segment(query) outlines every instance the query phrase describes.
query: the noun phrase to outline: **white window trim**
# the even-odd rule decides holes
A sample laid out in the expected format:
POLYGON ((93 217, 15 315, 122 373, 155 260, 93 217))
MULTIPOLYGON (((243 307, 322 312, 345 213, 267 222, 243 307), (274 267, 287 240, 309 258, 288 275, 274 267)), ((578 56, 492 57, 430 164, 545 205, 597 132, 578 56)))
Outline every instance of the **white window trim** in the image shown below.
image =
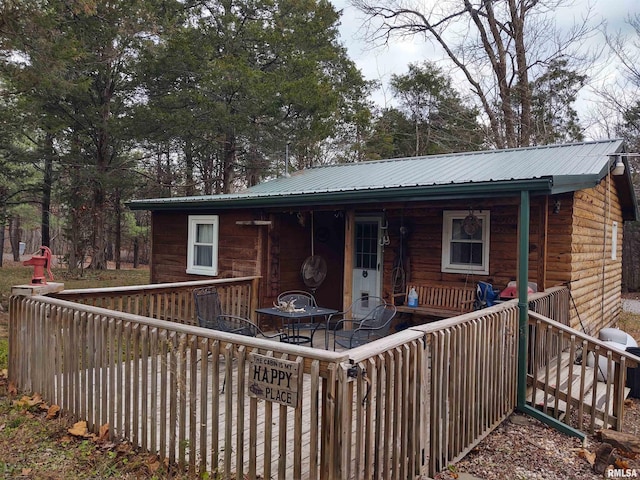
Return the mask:
POLYGON ((218 276, 218 243, 219 219, 217 215, 190 215, 188 218, 188 234, 187 257, 187 266, 186 273, 199 275, 218 276), (209 224, 213 225, 212 261, 212 267, 194 265, 195 255, 194 249, 197 229, 196 226, 203 224, 209 224))
POLYGON ((466 274, 489 275, 490 233, 490 212, 487 210, 479 212, 474 212, 474 215, 482 220, 483 224, 483 235, 482 239, 483 247, 483 265, 466 265, 452 264, 450 261, 450 252, 452 229, 453 219, 463 219, 469 215, 469 211, 457 210, 443 211, 442 251, 441 271, 445 273, 461 273, 466 274))

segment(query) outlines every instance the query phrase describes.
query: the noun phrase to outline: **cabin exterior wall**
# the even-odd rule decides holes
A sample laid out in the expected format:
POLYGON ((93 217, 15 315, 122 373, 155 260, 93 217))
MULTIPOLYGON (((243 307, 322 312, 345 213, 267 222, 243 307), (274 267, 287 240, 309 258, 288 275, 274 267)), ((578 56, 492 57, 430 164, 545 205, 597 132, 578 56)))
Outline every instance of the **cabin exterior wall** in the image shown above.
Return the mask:
MULTIPOLYGON (((219 273, 217 278, 228 278, 241 276, 262 275, 263 263, 261 244, 264 240, 263 226, 238 225, 236 221, 249 221, 255 219, 250 211, 218 212, 219 218, 219 273)), ((187 281, 203 279, 200 275, 187 274, 188 212, 154 212, 152 218, 152 240, 153 248, 151 266, 151 282, 157 283, 187 281)), ((215 212, 198 212, 198 214, 209 214, 215 212)))
POLYGON ((584 323, 588 333, 594 334, 601 329, 612 325, 617 322, 621 309, 622 259, 623 222, 621 208, 615 183, 610 181, 610 177, 606 177, 596 187, 575 192, 572 208, 572 239, 569 252, 571 275, 570 289, 578 311, 573 313, 572 326, 581 330, 580 319, 584 323))
MULTIPOLYGON (((402 268, 406 283, 432 283, 474 286, 478 281, 489 281, 498 291, 517 278, 519 197, 403 204, 391 203, 370 205, 354 211, 356 215, 381 214, 390 243, 384 249, 382 267, 382 295, 390 301, 392 294, 401 292, 395 273, 402 268), (490 211, 490 258, 488 275, 443 273, 441 269, 443 217, 444 210, 490 211), (409 233, 405 238, 400 235, 401 228, 409 233)), ((568 283, 576 304, 571 321, 572 326, 580 328, 581 321, 590 334, 616 322, 620 311, 620 292, 622 273, 622 214, 615 185, 606 178, 594 188, 550 197, 539 196, 530 198, 529 280, 537 283, 540 291, 568 283), (615 242, 612 238, 613 223, 618 222, 615 242), (615 245, 615 259, 610 253, 615 245)), ((349 296, 349 261, 345 261, 345 231, 350 232, 347 225, 354 212, 341 206, 323 209, 254 211, 238 210, 216 212, 219 216, 219 278, 253 275, 261 276, 259 298, 260 306, 271 305, 278 293, 287 290, 310 290, 302 281, 300 270, 306 258, 313 254, 320 255, 327 260, 327 278, 315 292, 319 304, 341 309, 344 296, 349 296), (261 224, 250 224, 259 217, 261 224)), ((153 213, 153 245, 151 277, 153 283, 195 280, 204 278, 186 273, 188 212, 158 212, 153 213)))

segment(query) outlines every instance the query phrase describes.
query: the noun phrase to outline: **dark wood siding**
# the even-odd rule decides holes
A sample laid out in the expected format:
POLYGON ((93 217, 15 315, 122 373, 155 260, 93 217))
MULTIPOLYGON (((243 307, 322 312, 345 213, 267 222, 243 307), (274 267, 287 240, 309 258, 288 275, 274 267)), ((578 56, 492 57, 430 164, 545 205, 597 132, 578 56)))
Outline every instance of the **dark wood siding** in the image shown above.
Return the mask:
MULTIPOLYGON (((251 212, 224 212, 219 214, 219 274, 217 278, 224 278, 249 275, 261 275, 262 268, 261 263, 262 249, 260 228, 265 230, 266 226, 255 226, 237 225, 236 221, 247 221, 255 219, 251 212)), ((200 275, 186 274, 187 263, 188 213, 168 212, 156 212, 153 216, 153 251, 152 256, 151 279, 153 283, 184 281, 202 279, 200 275)), ((211 212, 199 212, 199 214, 211 214, 211 212)))
MULTIPOLYGON (((394 290, 392 273, 398 265, 401 249, 406 282, 415 283, 439 283, 473 286, 479 281, 489 281, 498 291, 517 278, 519 197, 400 205, 396 204, 372 205, 354 211, 357 215, 371 213, 383 215, 388 223, 389 246, 385 246, 383 260, 383 295, 389 299, 394 290), (441 268, 443 210, 490 211, 490 259, 488 275, 442 273, 441 268), (402 225, 409 233, 402 249, 400 231, 402 225)), ((620 309, 621 263, 623 223, 616 187, 607 179, 594 188, 555 197, 531 197, 530 229, 529 280, 538 284, 540 290, 563 284, 570 284, 577 308, 573 313, 573 325, 579 327, 580 319, 591 333, 616 322, 620 309), (611 224, 618 221, 617 259, 611 260, 611 224)), ((295 289, 310 290, 302 281, 300 270, 304 260, 314 252, 327 260, 327 278, 315 292, 320 304, 337 308, 343 306, 343 295, 348 295, 351 287, 345 285, 345 249, 345 210, 338 206, 331 210, 274 211, 270 212, 228 211, 220 213, 219 263, 220 277, 261 275, 260 305, 271 305, 279 292, 295 289), (270 220, 270 225, 240 225, 236 222, 256 220, 270 220)), ((186 274, 187 212, 155 212, 153 218, 152 282, 168 282, 203 278, 186 274)))
MULTIPOLYGON (((399 236, 400 226, 404 225, 409 231, 404 266, 407 282, 414 283, 432 283, 466 285, 474 285, 479 281, 487 281, 493 284, 496 289, 501 289, 517 278, 517 245, 518 231, 519 197, 461 203, 433 203, 422 208, 386 209, 386 214, 389 222, 391 245, 385 249, 385 269, 384 290, 387 295, 393 290, 392 279, 392 271, 399 255, 399 236), (443 216, 443 210, 458 210, 467 211, 471 208, 476 212, 490 210, 490 259, 488 275, 442 273, 441 268, 443 216)), ((539 284, 541 288, 546 284, 540 276, 544 262, 544 253, 546 246, 543 224, 540 220, 548 203, 545 199, 538 197, 531 200, 530 250, 529 261, 529 280, 539 284)), ((557 282, 547 282, 546 287, 569 280, 569 273, 566 277, 557 282)))

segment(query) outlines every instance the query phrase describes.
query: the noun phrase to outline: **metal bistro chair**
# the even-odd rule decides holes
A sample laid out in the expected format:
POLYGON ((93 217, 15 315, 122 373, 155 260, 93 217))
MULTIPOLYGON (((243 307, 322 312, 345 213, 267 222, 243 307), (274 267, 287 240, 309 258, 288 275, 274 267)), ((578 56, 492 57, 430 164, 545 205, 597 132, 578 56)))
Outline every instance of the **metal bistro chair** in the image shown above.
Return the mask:
POLYGON ((386 305, 387 303, 383 298, 376 296, 367 296, 357 297, 347 309, 331 315, 327 320, 325 327, 325 349, 329 348, 328 332, 335 329, 336 323, 342 320, 348 320, 356 322, 368 315, 374 308, 380 305, 386 305))
POLYGON ((377 339, 382 338, 388 335, 391 323, 396 313, 396 306, 383 304, 377 306, 366 316, 360 320, 344 319, 337 322, 334 329, 334 351, 337 344, 345 348, 351 348, 363 345, 377 339), (351 328, 345 328, 351 321, 351 328))
MULTIPOLYGON (((269 339, 276 338, 282 341, 285 334, 277 333, 272 335, 266 334, 255 324, 249 320, 239 316, 222 314, 219 296, 215 287, 206 287, 193 290, 193 292, 198 324, 201 327, 252 337, 259 335, 269 339)), ((221 393, 224 393, 226 384, 226 374, 222 386, 221 393)))
MULTIPOLYGON (((311 293, 300 290, 291 290, 280 293, 277 298, 277 304, 288 303, 294 300, 294 305, 296 308, 313 307, 317 307, 317 303, 315 298, 311 293)), ((300 330, 309 330, 310 344, 313 345, 313 337, 318 328, 324 326, 324 324, 311 321, 312 322, 301 323, 297 321, 288 322, 283 324, 284 331, 298 336, 300 330)))
POLYGON ((283 340, 283 333, 269 334, 265 333, 254 323, 250 320, 240 316, 230 315, 222 313, 221 305, 218 293, 215 287, 206 287, 193 290, 193 292, 197 315, 198 325, 201 327, 242 335, 254 337, 260 336, 271 339, 276 338, 283 340))

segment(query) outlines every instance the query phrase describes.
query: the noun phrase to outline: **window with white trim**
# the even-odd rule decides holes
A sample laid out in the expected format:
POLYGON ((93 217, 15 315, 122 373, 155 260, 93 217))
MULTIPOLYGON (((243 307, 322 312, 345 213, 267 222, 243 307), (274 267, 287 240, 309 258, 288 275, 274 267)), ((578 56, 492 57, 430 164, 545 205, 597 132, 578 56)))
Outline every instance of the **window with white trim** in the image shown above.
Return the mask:
POLYGON ((443 211, 442 259, 441 270, 447 273, 454 273, 489 274, 489 234, 490 216, 489 211, 476 212, 462 211, 443 211))
POLYGON ((188 217, 188 232, 187 273, 193 274, 214 276, 218 274, 218 225, 219 221, 217 215, 192 215, 188 217))

